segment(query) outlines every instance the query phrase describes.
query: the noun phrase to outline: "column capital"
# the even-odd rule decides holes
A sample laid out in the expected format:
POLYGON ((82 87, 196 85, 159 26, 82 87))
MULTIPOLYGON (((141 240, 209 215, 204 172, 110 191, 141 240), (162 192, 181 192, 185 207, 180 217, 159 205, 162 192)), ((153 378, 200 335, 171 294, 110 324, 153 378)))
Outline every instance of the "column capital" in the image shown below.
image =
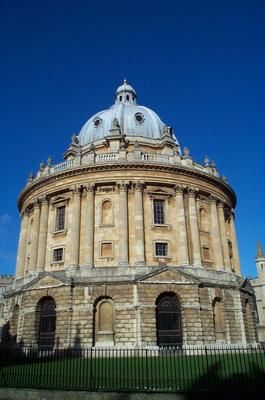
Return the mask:
POLYGON ((219 200, 216 196, 210 195, 209 198, 210 203, 213 204, 217 204, 219 200))
POLYGON ((174 190, 176 195, 179 195, 182 194, 182 196, 185 190, 185 187, 182 185, 178 184, 174 186, 174 190))
POLYGON ((127 192, 129 186, 129 182, 127 181, 119 181, 118 183, 117 181, 117 186, 119 191, 122 192, 127 192))
POLYGON ((24 209, 23 207, 20 213, 21 218, 22 217, 29 216, 30 214, 30 212, 28 208, 26 206, 24 209))
POLYGON ((81 194, 81 186, 79 185, 74 185, 70 187, 70 190, 74 196, 77 195, 75 196, 80 196, 81 194))
POLYGON ((136 181, 138 182, 134 182, 132 186, 132 188, 133 190, 138 192, 142 192, 144 188, 144 182, 142 181, 136 181))
POLYGON ((40 199, 38 198, 34 200, 33 203, 33 208, 36 209, 40 209, 40 199))
POLYGON ((95 191, 95 183, 90 183, 86 184, 83 188, 85 193, 90 194, 94 193, 95 191))
POLYGON ((46 194, 44 195, 40 198, 40 202, 43 206, 44 204, 47 205, 49 204, 49 200, 47 195, 46 194))
POLYGON ((199 190, 198 188, 194 187, 187 187, 187 193, 188 197, 194 198, 197 197, 199 190))
POLYGON ((217 203, 217 207, 220 209, 224 209, 225 204, 224 203, 223 201, 219 200, 217 203))

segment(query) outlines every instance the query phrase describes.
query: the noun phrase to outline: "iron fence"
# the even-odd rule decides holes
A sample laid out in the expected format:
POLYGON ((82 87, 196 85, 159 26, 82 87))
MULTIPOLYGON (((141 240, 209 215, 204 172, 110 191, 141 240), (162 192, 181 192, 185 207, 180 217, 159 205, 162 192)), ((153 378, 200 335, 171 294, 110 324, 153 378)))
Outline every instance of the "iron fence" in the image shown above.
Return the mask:
POLYGON ((51 350, 28 347, 21 348, 0 348, 0 386, 7 387, 39 388, 69 390, 133 392, 201 392, 259 393, 265 391, 265 347, 216 348, 211 347, 191 348, 186 347, 178 348, 131 349, 103 348, 72 348, 51 350))

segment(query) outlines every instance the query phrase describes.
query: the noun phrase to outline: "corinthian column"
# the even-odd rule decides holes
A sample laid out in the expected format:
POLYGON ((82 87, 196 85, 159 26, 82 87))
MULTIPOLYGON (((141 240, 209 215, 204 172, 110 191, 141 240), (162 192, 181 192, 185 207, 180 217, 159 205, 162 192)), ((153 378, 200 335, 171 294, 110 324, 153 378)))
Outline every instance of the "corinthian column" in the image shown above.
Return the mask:
POLYGON ((191 235, 192 253, 193 259, 193 264, 196 266, 202 266, 201 252, 200 239, 198 221, 198 220, 195 197, 197 191, 191 188, 188 191, 189 214, 189 218, 191 235))
POLYGON ((16 270, 16 278, 22 278, 24 275, 25 266, 26 258, 25 260, 26 255, 27 241, 28 232, 29 214, 27 210, 26 210, 21 213, 21 224, 19 240, 18 247, 17 259, 16 270))
POLYGON ((48 201, 46 196, 44 196, 42 200, 40 219, 39 235, 38 248, 37 267, 39 271, 43 271, 45 268, 45 262, 46 250, 47 240, 48 218, 48 214, 49 206, 48 201))
POLYGON ((86 188, 85 209, 84 222, 85 226, 83 235, 83 243, 85 243, 85 263, 90 266, 94 266, 94 208, 95 186, 92 184, 88 184, 86 188))
POLYGON ((128 184, 123 182, 119 183, 118 182, 119 192, 119 262, 118 260, 119 265, 126 266, 129 264, 128 259, 128 211, 127 194, 128 184))
POLYGON ((219 268, 224 266, 223 256, 222 249, 222 245, 220 229, 219 224, 217 209, 217 199, 211 195, 210 199, 211 205, 211 237, 212 241, 213 253, 215 263, 215 267, 219 268))
POLYGON ((29 266, 29 272, 33 272, 36 270, 37 264, 38 245, 39 235, 40 214, 40 205, 38 200, 34 201, 33 220, 31 235, 30 255, 29 266))
POLYGON ((184 190, 182 186, 177 186, 175 187, 176 199, 176 204, 177 212, 176 217, 178 233, 178 260, 180 265, 185 265, 189 264, 188 246, 187 237, 186 219, 185 214, 183 194, 184 190))
POLYGON ((80 238, 80 227, 81 205, 81 196, 80 187, 76 186, 78 187, 74 187, 73 191, 72 206, 71 205, 72 219, 70 239, 70 247, 69 245, 70 253, 70 258, 69 256, 70 265, 78 265, 79 263, 80 238))
POLYGON ((224 265, 226 269, 230 269, 230 262, 229 255, 228 242, 227 237, 225 220, 224 209, 224 205, 222 202, 218 202, 218 209, 219 223, 221 236, 223 252, 224 261, 224 265))
POLYGON ((238 248, 237 241, 235 226, 234 222, 235 216, 233 212, 232 213, 230 219, 230 224, 229 222, 230 230, 230 236, 232 243, 233 257, 233 261, 235 272, 238 274, 240 274, 240 264, 238 248))
POLYGON ((135 211, 135 264, 138 265, 144 265, 145 263, 145 256, 144 233, 144 227, 143 204, 143 184, 139 182, 138 182, 134 185, 135 211))

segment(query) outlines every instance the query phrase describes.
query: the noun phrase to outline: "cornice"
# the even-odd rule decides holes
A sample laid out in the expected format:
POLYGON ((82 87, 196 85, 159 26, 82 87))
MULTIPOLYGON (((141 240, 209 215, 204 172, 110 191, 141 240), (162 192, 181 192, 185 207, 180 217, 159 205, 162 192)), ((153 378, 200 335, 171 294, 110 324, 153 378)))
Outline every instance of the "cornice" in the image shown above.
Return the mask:
POLYGON ((115 164, 97 164, 80 166, 62 171, 54 174, 39 178, 23 189, 20 193, 18 199, 18 208, 21 209, 25 198, 32 192, 37 189, 43 187, 51 182, 55 182, 63 178, 68 177, 81 175, 85 173, 100 171, 119 171, 132 169, 145 170, 158 170, 161 172, 168 172, 177 173, 183 176, 194 177, 208 183, 212 184, 222 190, 231 200, 234 208, 236 204, 236 195, 233 189, 225 182, 214 176, 208 175, 192 168, 187 166, 158 163, 152 163, 146 162, 142 163, 134 162, 117 162, 116 160, 115 164))

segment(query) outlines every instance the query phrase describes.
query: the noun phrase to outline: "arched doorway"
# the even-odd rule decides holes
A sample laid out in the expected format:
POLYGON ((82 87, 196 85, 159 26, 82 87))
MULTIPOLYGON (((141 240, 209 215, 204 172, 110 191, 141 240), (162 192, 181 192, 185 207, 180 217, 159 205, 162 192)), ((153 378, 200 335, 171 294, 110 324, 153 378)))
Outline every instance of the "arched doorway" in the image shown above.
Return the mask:
POLYGON ((157 304, 156 312, 157 334, 157 342, 158 346, 166 347, 173 346, 180 346, 182 343, 181 316, 180 307, 179 301, 174 293, 164 293, 158 297, 156 304, 157 304))
POLYGON ((38 304, 37 312, 39 319, 38 345, 43 348, 53 348, 55 343, 56 319, 56 307, 54 299, 50 297, 42 298, 38 304))
POLYGON ((114 303, 112 299, 108 297, 98 299, 95 303, 94 308, 94 345, 105 346, 114 346, 115 326, 115 314, 114 303))

